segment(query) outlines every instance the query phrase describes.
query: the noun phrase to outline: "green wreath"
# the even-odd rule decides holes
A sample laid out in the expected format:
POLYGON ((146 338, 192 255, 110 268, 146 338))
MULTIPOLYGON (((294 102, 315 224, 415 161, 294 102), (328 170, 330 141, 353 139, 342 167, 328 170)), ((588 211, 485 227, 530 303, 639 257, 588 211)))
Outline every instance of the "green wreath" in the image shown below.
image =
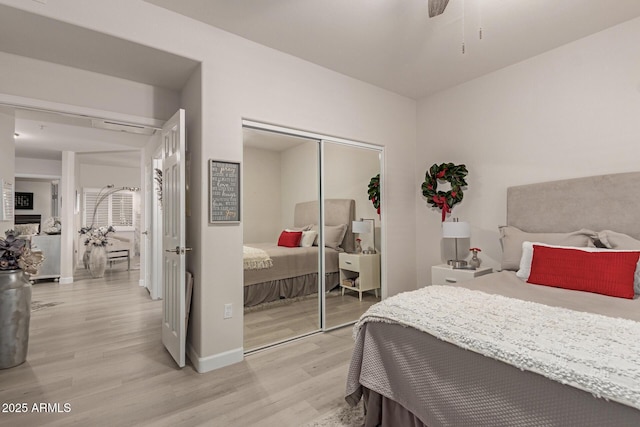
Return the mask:
POLYGON ((380 179, 380 174, 378 174, 372 178, 368 186, 368 197, 372 202, 375 209, 376 207, 378 215, 380 212, 380 185, 379 187, 380 179))
POLYGON ((442 221, 444 221, 448 212, 457 204, 461 202, 463 198, 463 189, 467 184, 465 178, 468 173, 466 165, 455 165, 452 163, 443 163, 439 165, 433 164, 425 175, 425 180, 421 185, 423 195, 432 206, 442 210, 442 221), (446 181, 451 184, 451 188, 448 192, 441 191, 437 191, 438 181, 446 181))

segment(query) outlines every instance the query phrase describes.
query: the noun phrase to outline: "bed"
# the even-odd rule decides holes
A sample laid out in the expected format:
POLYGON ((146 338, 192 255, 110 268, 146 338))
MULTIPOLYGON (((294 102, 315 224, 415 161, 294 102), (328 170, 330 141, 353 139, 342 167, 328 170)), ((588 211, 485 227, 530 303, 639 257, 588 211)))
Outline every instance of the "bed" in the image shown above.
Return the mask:
POLYGON ((637 224, 637 214, 640 210, 640 173, 627 173, 512 187, 507 193, 507 226, 502 231, 503 271, 452 286, 431 286, 387 299, 363 315, 354 329, 355 345, 347 379, 346 400, 353 405, 363 398, 366 409, 365 425, 412 426, 640 426, 640 336, 640 299, 635 295, 631 276, 631 299, 528 283, 521 276, 528 246, 522 239, 553 240, 564 234, 562 241, 548 241, 553 247, 534 244, 528 280, 533 281, 546 267, 544 254, 588 252, 603 256, 618 256, 612 252, 600 255, 606 249, 572 249, 580 247, 617 245, 616 249, 640 250, 640 228, 637 224), (569 239, 571 249, 557 248, 569 239), (520 246, 520 254, 507 252, 520 246), (519 258, 516 268, 511 264, 519 258))
MULTIPOLYGON (((275 242, 249 243, 245 244, 244 305, 248 307, 283 299, 297 298, 317 293, 319 288, 318 263, 318 244, 308 247, 282 247, 275 242), (253 262, 248 261, 249 254, 262 252, 264 256, 263 260, 256 256, 253 262)), ((351 199, 327 199, 324 204, 325 208, 326 243, 325 248, 325 278, 328 291, 339 284, 338 254, 342 251, 353 252, 355 245, 354 236, 351 229, 352 222, 355 218, 355 201, 351 199), (339 233, 340 226, 345 226, 344 235, 329 242, 333 230, 339 233)), ((296 203, 294 210, 294 220, 293 229, 318 230, 318 201, 296 203)))

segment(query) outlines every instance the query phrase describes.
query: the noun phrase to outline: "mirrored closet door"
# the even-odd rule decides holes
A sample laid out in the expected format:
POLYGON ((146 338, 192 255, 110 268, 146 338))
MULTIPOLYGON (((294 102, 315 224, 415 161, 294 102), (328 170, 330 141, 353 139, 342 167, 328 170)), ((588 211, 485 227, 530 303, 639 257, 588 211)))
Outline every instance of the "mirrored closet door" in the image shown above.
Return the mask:
POLYGON ((349 144, 324 140, 322 144, 322 164, 325 252, 324 330, 354 322, 372 305, 381 300, 381 227, 380 216, 375 201, 380 201, 380 186, 381 154, 379 150, 363 144, 349 144), (341 233, 343 225, 346 231, 343 238, 341 233))
POLYGON ((248 352, 322 330, 327 330, 353 323, 373 304, 380 300, 384 283, 381 272, 382 262, 381 219, 377 204, 380 200, 382 149, 373 145, 337 139, 328 139, 316 134, 248 121, 244 121, 243 184, 244 308, 244 350, 248 352))
POLYGON ((243 127, 243 203, 244 289, 244 350, 249 351, 321 330, 319 290, 322 285, 319 272, 320 257, 317 244, 319 231, 320 204, 319 191, 319 140, 260 129, 243 127))

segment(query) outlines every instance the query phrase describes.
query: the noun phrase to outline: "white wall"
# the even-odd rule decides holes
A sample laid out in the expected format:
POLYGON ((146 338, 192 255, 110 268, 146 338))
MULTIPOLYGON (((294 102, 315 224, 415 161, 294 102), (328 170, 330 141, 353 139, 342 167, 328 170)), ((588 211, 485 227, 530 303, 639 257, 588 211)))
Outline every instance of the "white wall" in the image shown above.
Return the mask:
MULTIPOLYGON (((319 146, 317 141, 309 140, 309 141, 283 151, 281 154, 281 166, 282 168, 280 185, 282 194, 281 199, 281 209, 280 228, 294 227, 294 219, 295 205, 302 202, 318 200, 319 196, 318 171, 318 154, 319 146)), ((308 224, 301 224, 298 226, 304 226, 308 224)))
MULTIPOLYGON (((0 157, 0 181, 14 185, 14 163, 13 159, 15 154, 14 128, 14 118, 13 109, 0 107, 0 150, 2 154, 0 157)), ((0 237, 4 237, 4 232, 13 228, 13 220, 5 221, 0 216, 0 237)), ((2 188, 0 188, 0 203, 2 203, 2 188)))
MULTIPOLYGON (((72 105, 76 105, 148 118, 169 119, 177 107, 179 94, 173 91, 127 80, 6 53, 0 51, 0 93, 25 97, 72 105)), ((91 7, 84 10, 90 13, 91 7)), ((2 2, 6 3, 21 3, 19 2, 2 2)), ((53 10, 50 6, 48 12, 53 10)))
POLYGON ((351 147, 338 144, 326 143, 324 154, 326 172, 324 179, 326 198, 347 198, 356 200, 356 218, 371 218, 375 219, 376 228, 380 226, 379 216, 368 197, 368 186, 371 179, 380 172, 380 165, 379 152, 362 148, 351 147))
MULTIPOLYGON (((501 254, 496 227, 506 222, 506 187, 515 185, 610 173, 637 171, 640 135, 640 45, 640 18, 620 25, 419 101, 418 112, 418 162, 414 186, 416 193, 426 170, 431 164, 444 162, 465 163, 469 169, 468 186, 463 203, 454 208, 453 213, 472 224, 472 245, 483 248, 481 256, 489 265, 498 266, 501 254)), ((430 265, 440 262, 440 216, 428 209, 422 195, 417 192, 417 257, 424 261, 418 268, 418 282, 430 283, 430 265)))
MULTIPOLYGON (((208 225, 207 159, 212 158, 242 161, 242 117, 371 143, 386 147, 386 202, 383 215, 387 224, 388 258, 382 269, 389 279, 388 294, 416 288, 415 261, 413 251, 406 249, 415 247, 415 148, 416 134, 414 101, 284 54, 141 1, 115 0, 109 2, 85 0, 81 9, 75 0, 59 0, 43 5, 17 0, 1 0, 1 3, 114 35, 128 40, 203 61, 195 82, 188 84, 181 94, 181 103, 187 110, 188 130, 191 155, 191 216, 188 221, 188 238, 194 250, 188 257, 188 267, 196 274, 189 337, 192 361, 198 370, 207 370, 240 360, 242 356, 242 318, 238 314, 242 307, 242 226, 208 225), (222 319, 225 303, 233 304, 235 315, 230 319, 222 319)), ((17 69, 7 83, 0 83, 0 93, 9 89, 38 98, 38 91, 25 86, 19 77, 26 65, 17 64, 17 69)), ((107 93, 104 105, 100 93, 95 93, 91 102, 118 110, 118 100, 111 102, 107 93)), ((90 101, 78 90, 64 102, 84 104, 90 101)), ((44 95, 55 98, 60 92, 48 87, 44 95)), ((53 80, 51 85, 62 84, 68 87, 71 82, 65 78, 62 82, 53 80)), ((158 99, 146 98, 145 102, 152 106, 158 99)))
POLYGON ((15 178, 15 192, 22 192, 33 193, 33 199, 34 205, 32 210, 20 210, 16 211, 16 214, 40 214, 42 221, 44 221, 51 216, 51 209, 52 201, 51 186, 52 184, 50 180, 41 180, 25 178, 15 178))
POLYGON ((36 176, 52 178, 56 178, 62 176, 62 162, 58 160, 37 159, 16 157, 15 160, 15 175, 23 177, 32 177, 36 176))
MULTIPOLYGON (((318 199, 318 141, 311 141, 280 152, 248 147, 244 148, 243 176, 244 180, 243 212, 244 242, 263 242, 276 241, 282 229, 293 226, 294 210, 297 203, 318 199)), ((367 149, 352 147, 334 143, 326 143, 324 155, 324 185, 326 198, 341 198, 354 199, 356 203, 356 217, 375 218, 377 228, 380 226, 379 216, 368 198, 367 190, 370 179, 380 172, 379 152, 367 149)))
POLYGON ((84 188, 101 188, 106 185, 112 184, 116 187, 140 187, 141 183, 140 167, 121 167, 100 165, 86 164, 81 163, 80 168, 79 185, 84 188))
POLYGON ((252 147, 244 147, 243 152, 242 177, 242 203, 243 239, 244 243, 261 242, 276 242, 283 227, 281 223, 281 171, 280 152, 252 147))

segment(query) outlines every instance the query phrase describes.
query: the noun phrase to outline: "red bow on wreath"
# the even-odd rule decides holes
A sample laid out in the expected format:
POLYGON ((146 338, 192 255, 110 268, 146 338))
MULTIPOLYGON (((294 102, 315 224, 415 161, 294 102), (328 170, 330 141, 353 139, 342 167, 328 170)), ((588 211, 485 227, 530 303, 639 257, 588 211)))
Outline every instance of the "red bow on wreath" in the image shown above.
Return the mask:
POLYGON ((450 208, 448 204, 447 205, 446 197, 442 196, 435 195, 432 199, 435 204, 442 210, 442 220, 444 223, 446 216, 446 214, 450 212, 450 208))

